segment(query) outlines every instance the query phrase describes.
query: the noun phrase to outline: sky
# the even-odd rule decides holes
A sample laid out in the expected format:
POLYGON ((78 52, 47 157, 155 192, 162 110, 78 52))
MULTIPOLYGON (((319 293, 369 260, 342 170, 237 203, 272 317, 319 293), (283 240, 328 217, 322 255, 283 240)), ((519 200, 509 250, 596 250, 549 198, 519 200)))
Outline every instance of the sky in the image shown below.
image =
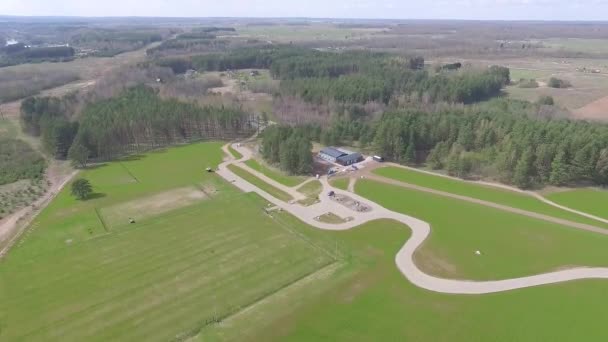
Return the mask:
POLYGON ((181 17, 299 17, 322 18, 425 19, 520 20, 608 20, 608 0, 374 0, 185 0, 0 0, 0 15, 40 16, 132 16, 181 17))

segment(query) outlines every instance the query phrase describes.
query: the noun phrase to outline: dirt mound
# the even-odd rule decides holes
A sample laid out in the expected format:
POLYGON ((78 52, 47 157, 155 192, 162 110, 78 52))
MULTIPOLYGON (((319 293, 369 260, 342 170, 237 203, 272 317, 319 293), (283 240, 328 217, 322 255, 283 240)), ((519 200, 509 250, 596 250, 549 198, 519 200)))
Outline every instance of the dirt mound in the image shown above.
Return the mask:
POLYGON ((603 121, 608 121, 608 96, 607 96, 588 104, 585 106, 574 111, 573 116, 578 119, 596 120, 603 121))

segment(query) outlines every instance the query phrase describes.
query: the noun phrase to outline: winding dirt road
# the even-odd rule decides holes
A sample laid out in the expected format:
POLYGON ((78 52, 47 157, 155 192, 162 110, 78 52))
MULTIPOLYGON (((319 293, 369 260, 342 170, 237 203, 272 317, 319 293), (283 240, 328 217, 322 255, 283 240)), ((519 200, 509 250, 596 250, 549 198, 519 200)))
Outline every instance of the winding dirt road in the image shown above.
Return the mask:
MULTIPOLYGON (((411 228, 412 235, 398 252, 395 259, 397 267, 404 276, 416 286, 432 291, 451 294, 485 294, 583 279, 608 279, 608 268, 601 268, 581 267, 546 273, 531 276, 493 281, 474 281, 443 279, 426 274, 417 267, 413 259, 413 255, 416 250, 429 236, 431 228, 428 223, 410 216, 391 211, 375 203, 353 193, 348 193, 349 197, 366 204, 372 209, 368 212, 356 212, 344 206, 338 205, 326 196, 320 196, 320 203, 305 207, 296 203, 290 204, 279 200, 241 178, 229 170, 227 166, 236 163, 241 163, 251 158, 251 152, 247 147, 235 145, 231 146, 244 156, 236 161, 228 150, 228 144, 223 147, 228 159, 220 165, 217 173, 243 191, 256 193, 271 203, 295 216, 307 224, 320 229, 329 230, 348 230, 370 221, 381 219, 392 219, 400 222, 411 228), (331 212, 343 218, 352 217, 350 221, 338 224, 329 224, 317 221, 315 217, 331 212)), ((326 177, 322 177, 323 193, 331 191, 338 193, 345 193, 344 191, 334 188, 329 184, 326 177)), ((278 183, 279 188, 283 190, 290 189, 278 183)))

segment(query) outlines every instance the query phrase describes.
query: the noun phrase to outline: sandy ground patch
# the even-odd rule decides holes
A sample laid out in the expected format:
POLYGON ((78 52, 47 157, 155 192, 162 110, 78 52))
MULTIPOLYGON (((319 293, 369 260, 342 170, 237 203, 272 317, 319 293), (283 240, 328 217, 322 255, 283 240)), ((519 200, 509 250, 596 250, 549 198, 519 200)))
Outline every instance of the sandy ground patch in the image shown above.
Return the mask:
POLYGON ((573 113, 575 117, 580 119, 595 120, 608 121, 608 96, 607 96, 600 99, 590 103, 574 111, 573 113))
POLYGON ((176 209, 190 205, 202 200, 209 198, 215 191, 208 187, 197 188, 195 187, 186 187, 168 191, 147 197, 123 203, 100 209, 100 213, 107 228, 111 229, 122 225, 129 224, 131 218, 137 222, 145 218, 156 216, 170 211, 176 209))

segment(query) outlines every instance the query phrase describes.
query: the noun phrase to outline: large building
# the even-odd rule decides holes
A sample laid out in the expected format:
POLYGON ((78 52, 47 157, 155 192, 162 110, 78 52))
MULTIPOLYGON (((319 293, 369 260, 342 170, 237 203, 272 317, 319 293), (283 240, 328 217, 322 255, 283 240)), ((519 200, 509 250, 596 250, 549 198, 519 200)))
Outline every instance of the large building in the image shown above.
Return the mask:
POLYGON ((359 153, 345 150, 341 150, 334 147, 324 147, 319 153, 319 157, 323 159, 333 163, 337 163, 345 166, 354 164, 359 162, 363 160, 363 156, 359 153))

